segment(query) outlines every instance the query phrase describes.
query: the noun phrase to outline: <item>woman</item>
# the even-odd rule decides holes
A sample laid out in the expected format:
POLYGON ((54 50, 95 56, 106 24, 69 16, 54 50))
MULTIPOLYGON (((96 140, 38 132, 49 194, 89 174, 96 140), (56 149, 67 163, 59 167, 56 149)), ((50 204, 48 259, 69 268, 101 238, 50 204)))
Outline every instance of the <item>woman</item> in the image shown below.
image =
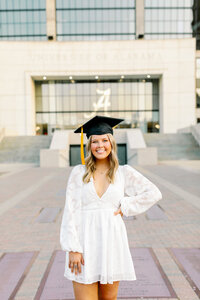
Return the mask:
POLYGON ((81 132, 86 134, 88 139, 87 146, 87 156, 85 161, 82 155, 82 165, 78 165, 73 168, 70 174, 67 186, 66 195, 66 201, 62 221, 60 235, 60 241, 62 250, 66 251, 66 260, 64 276, 73 282, 74 293, 76 300, 117 299, 118 288, 120 280, 137 280, 128 241, 126 229, 122 216, 133 216, 144 212, 162 198, 162 194, 155 185, 140 173, 128 165, 119 166, 117 155, 117 150, 116 143, 113 136, 113 127, 123 120, 108 117, 96 116, 76 130, 75 133, 81 132))

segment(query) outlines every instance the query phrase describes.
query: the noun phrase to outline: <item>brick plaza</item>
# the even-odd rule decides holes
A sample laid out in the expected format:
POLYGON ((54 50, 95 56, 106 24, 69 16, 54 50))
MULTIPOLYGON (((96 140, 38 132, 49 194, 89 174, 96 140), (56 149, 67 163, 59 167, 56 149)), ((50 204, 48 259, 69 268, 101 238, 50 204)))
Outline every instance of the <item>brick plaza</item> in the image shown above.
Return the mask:
MULTIPOLYGON (((60 226, 65 199, 65 190, 68 176, 71 168, 42 168, 32 165, 12 165, 0 164, 0 257, 6 253, 36 251, 37 256, 18 288, 13 299, 20 300, 29 300, 34 299, 53 253, 56 250, 60 250, 59 237, 60 226), (52 222, 39 222, 39 216, 44 208, 55 208, 55 215, 52 222)), ((190 300, 200 299, 197 293, 168 251, 169 248, 200 248, 200 161, 183 161, 164 161, 154 166, 135 166, 136 169, 158 186, 162 193, 163 199, 157 203, 163 214, 164 218, 150 218, 147 213, 127 218, 123 217, 127 230, 130 248, 152 248, 164 273, 171 284, 177 296, 173 299, 190 300)), ((147 299, 160 299, 150 297, 147 299)), ((170 298, 159 298, 163 300, 170 298)))

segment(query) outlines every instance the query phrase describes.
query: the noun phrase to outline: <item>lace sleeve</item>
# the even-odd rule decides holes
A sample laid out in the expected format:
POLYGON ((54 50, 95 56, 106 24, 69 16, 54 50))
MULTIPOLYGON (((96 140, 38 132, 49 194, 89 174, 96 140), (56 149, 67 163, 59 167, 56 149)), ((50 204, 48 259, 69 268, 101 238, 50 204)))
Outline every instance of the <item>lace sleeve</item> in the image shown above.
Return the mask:
POLYGON ((80 196, 81 188, 81 180, 79 164, 72 169, 69 177, 66 190, 66 198, 64 210, 62 218, 61 226, 60 231, 60 243, 62 250, 83 253, 82 247, 80 243, 79 235, 79 231, 77 221, 80 221, 80 217, 81 195, 80 196))
POLYGON ((160 191, 157 186, 144 176, 129 165, 124 165, 123 168, 124 178, 124 182, 125 186, 124 188, 125 196, 120 200, 121 205, 121 209, 122 213, 126 216, 132 216, 140 214, 146 211, 158 201, 162 199, 162 195, 160 191))

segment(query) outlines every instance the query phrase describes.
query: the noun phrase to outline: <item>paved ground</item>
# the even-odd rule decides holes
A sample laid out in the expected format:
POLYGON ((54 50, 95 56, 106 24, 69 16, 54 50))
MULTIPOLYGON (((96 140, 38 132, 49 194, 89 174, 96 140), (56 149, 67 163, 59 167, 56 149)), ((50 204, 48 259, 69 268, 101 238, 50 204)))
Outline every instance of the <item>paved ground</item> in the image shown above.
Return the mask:
MULTIPOLYGON (((65 198, 65 189, 68 176, 70 169, 58 168, 39 168, 32 165, 5 165, 1 164, 0 170, 0 256, 8 252, 39 251, 38 255, 35 260, 32 266, 26 275, 14 299, 19 300, 30 300, 34 298, 54 250, 60 249, 59 238, 59 233, 62 214, 65 198), (47 207, 60 207, 61 209, 55 221, 51 223, 38 223, 36 220, 40 213, 41 209, 47 207)), ((160 208, 164 211, 167 219, 163 220, 149 220, 145 214, 141 214, 134 219, 124 219, 127 229, 130 247, 151 247, 156 255, 163 270, 180 300, 195 300, 199 298, 176 264, 169 253, 168 248, 200 248, 200 161, 164 161, 155 166, 150 166, 134 167, 139 171, 156 184, 160 189, 163 195, 163 199, 159 203, 160 208)))

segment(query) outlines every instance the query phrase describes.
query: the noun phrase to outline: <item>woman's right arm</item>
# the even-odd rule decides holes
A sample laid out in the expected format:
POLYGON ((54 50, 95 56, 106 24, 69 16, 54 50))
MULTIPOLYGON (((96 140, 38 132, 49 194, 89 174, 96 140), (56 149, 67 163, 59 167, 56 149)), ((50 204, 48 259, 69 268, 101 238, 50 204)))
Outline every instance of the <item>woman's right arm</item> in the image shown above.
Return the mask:
POLYGON ((79 165, 73 168, 70 174, 67 185, 66 192, 66 197, 64 210, 62 218, 61 226, 60 231, 60 242, 62 250, 70 252, 76 252, 83 253, 83 249, 80 243, 79 237, 78 234, 78 229, 76 225, 76 214, 77 212, 80 208, 80 204, 81 198, 79 194, 80 192, 80 187, 81 183, 76 181, 78 181, 80 177, 80 172, 79 165))

